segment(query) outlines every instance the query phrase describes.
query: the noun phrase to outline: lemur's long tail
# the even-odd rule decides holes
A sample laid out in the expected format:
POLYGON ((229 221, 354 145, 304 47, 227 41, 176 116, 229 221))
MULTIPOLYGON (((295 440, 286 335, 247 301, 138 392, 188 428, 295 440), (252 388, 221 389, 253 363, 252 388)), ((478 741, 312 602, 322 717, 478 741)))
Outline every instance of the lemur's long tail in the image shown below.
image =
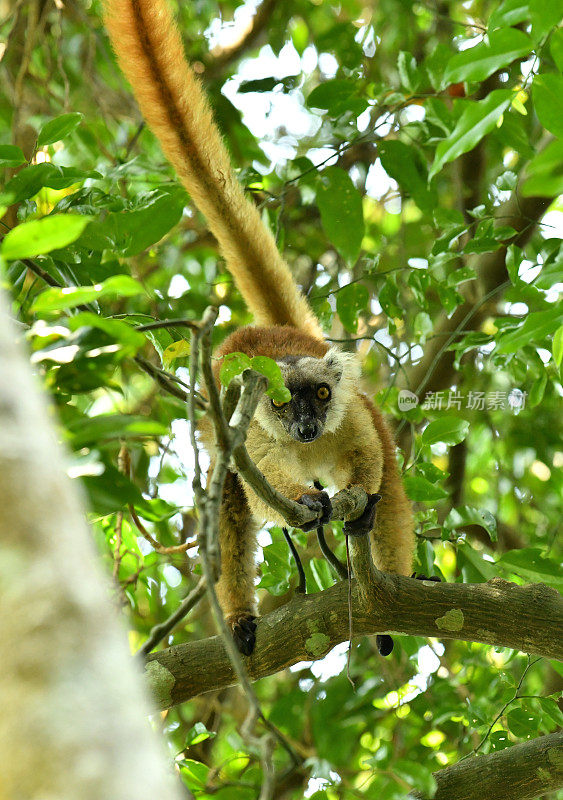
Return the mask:
POLYGON ((194 201, 205 216, 226 260, 227 266, 257 323, 264 325, 291 325, 320 338, 322 334, 318 322, 304 297, 299 291, 288 267, 280 255, 272 235, 262 222, 257 209, 246 197, 234 173, 229 156, 213 118, 207 99, 196 76, 187 62, 179 33, 166 0, 105 0, 105 22, 120 65, 131 85, 146 120, 194 201))

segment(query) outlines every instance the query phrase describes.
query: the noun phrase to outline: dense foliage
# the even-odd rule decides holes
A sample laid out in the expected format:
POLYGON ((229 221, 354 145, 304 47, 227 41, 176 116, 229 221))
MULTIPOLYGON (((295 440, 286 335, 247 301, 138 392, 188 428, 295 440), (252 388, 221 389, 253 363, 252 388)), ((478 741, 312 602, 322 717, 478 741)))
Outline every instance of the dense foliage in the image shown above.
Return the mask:
MULTIPOLYGON (((563 308, 558 300, 563 268, 563 37, 561 0, 434 2, 383 0, 375 4, 264 0, 266 12, 253 18, 254 5, 202 0, 177 5, 188 54, 202 76, 235 163, 331 338, 364 355, 366 389, 396 423, 409 493, 417 508, 417 571, 449 581, 482 582, 494 576, 560 587, 561 407, 563 308)), ((72 452, 69 472, 85 489, 94 534, 129 626, 132 652, 141 647, 154 625, 167 619, 199 579, 185 397, 189 348, 186 327, 139 328, 159 319, 199 319, 210 302, 221 306, 216 341, 250 320, 201 218, 165 162, 112 58, 98 4, 34 2, 20 4, 3 26, 0 141, 3 283, 8 286, 35 365, 57 411, 60 435, 72 452)), ((554 663, 483 645, 397 637, 394 654, 383 661, 371 640, 354 642, 348 681, 343 647, 320 662, 302 664, 256 685, 264 712, 292 742, 304 765, 281 781, 277 798, 404 797, 409 787, 432 791, 432 772, 475 751, 487 753, 555 729, 563 719, 555 700, 562 670, 554 663)), ((237 688, 175 707, 160 722, 182 779, 196 797, 257 798, 262 775, 257 753, 239 731, 247 711, 237 688)), ((261 595, 264 611, 286 601, 297 576, 280 529, 262 533, 261 595)), ((306 564, 308 592, 320 591, 335 580, 311 536, 294 534, 306 564)), ((204 599, 160 646, 208 636, 215 630, 204 599)), ((278 747, 273 760, 281 776, 287 764, 287 753, 278 747)), ((336 548, 344 558, 341 532, 335 524, 336 548)))

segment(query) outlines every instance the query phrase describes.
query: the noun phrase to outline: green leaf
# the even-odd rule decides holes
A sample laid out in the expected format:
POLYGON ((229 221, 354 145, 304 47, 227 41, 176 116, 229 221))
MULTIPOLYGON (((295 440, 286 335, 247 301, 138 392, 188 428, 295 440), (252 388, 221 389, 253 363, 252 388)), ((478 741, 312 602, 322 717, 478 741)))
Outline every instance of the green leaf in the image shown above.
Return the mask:
POLYGON ((555 333, 553 338, 552 349, 554 361, 558 368, 560 368, 563 357, 563 325, 555 333))
POLYGON ((144 293, 142 285, 131 277, 126 275, 116 275, 101 283, 90 286, 65 287, 48 289, 38 296, 32 306, 31 311, 38 314, 70 308, 89 303, 107 296, 120 297, 132 296, 144 293))
POLYGON ((241 352, 234 352, 228 354, 223 358, 219 375, 221 383, 226 386, 237 376, 242 373, 245 369, 249 369, 251 365, 249 356, 241 352))
POLYGON ((424 312, 419 312, 416 316, 414 322, 414 332, 416 337, 423 340, 433 331, 433 323, 428 313, 424 312))
POLYGON ((329 167, 322 173, 317 192, 317 201, 321 216, 323 227, 329 239, 348 263, 354 264, 359 254, 364 233, 364 225, 362 199, 347 172, 337 167, 329 167))
POLYGON ((145 342, 145 335, 134 328, 122 320, 106 318, 91 312, 81 312, 69 318, 66 323, 71 331, 75 331, 82 327, 91 327, 98 328, 105 332, 117 341, 126 346, 136 350, 143 346, 145 342))
POLYGON ((421 77, 417 65, 416 60, 410 52, 406 51, 400 51, 397 62, 397 68, 402 85, 410 92, 415 92, 420 84, 421 77))
POLYGON ((542 125, 557 137, 563 137, 563 76, 552 73, 535 75, 533 82, 533 89, 532 93, 535 110, 542 125))
POLYGON ((563 72, 563 28, 557 28, 552 34, 550 41, 550 52, 555 63, 560 72, 563 72))
POLYGON ((429 174, 430 179, 436 175, 445 164, 452 161, 478 144, 482 138, 493 130, 511 102, 513 95, 511 90, 494 90, 482 101, 470 101, 456 125, 453 132, 437 146, 435 159, 429 174))
POLYGON ((513 28, 504 28, 489 33, 488 41, 484 41, 471 48, 458 53, 450 59, 444 75, 444 84, 452 84, 464 81, 482 81, 498 70, 511 64, 514 60, 530 53, 533 47, 531 40, 525 33, 513 28))
POLYGON ((176 513, 178 509, 159 498, 152 500, 145 499, 136 485, 116 468, 106 464, 103 473, 98 475, 87 475, 80 479, 87 492, 91 509, 98 514, 104 516, 123 509, 129 504, 133 504, 135 508, 146 520, 157 521, 169 518, 176 513))
POLYGON ((243 81, 238 88, 238 93, 265 92, 272 91, 280 82, 280 78, 270 77, 265 77, 265 78, 243 81))
POLYGON ((449 530, 454 530, 469 525, 478 525, 484 528, 488 533, 491 541, 497 542, 497 525, 496 520, 492 513, 484 509, 479 509, 467 506, 462 506, 451 510, 444 521, 444 527, 449 530))
POLYGON ((506 253, 505 262, 508 274, 512 285, 516 285, 519 281, 518 273, 523 257, 522 249, 513 244, 508 246, 506 253))
POLYGON ((437 203, 437 195, 434 188, 430 189, 428 185, 428 174, 426 164, 417 149, 399 140, 380 141, 378 148, 381 163, 388 175, 395 179, 403 191, 412 196, 419 208, 428 213, 432 213, 437 203))
POLYGON ((64 247, 78 239, 84 229, 91 221, 91 217, 69 214, 56 214, 37 220, 33 220, 22 223, 7 233, 0 247, 0 254, 7 260, 30 258, 64 247))
POLYGON ((432 774, 431 770, 413 759, 397 759, 392 762, 391 767, 392 773, 408 783, 413 788, 422 791, 425 797, 432 798, 436 792, 437 786, 436 781, 432 774))
POLYGON ((559 562, 554 559, 544 557, 541 549, 532 547, 508 551, 498 560, 497 564, 522 577, 533 582, 543 582, 559 591, 563 591, 563 575, 559 562))
POLYGON ((359 283, 352 283, 343 287, 336 295, 336 307, 338 315, 344 327, 348 332, 353 333, 357 332, 358 322, 358 316, 359 312, 366 308, 369 300, 369 291, 365 286, 359 283))
POLYGON ((522 195, 527 197, 536 196, 554 196, 563 193, 563 141, 555 140, 536 155, 528 165, 526 171, 526 178, 521 186, 522 195))
POLYGON ((26 160, 22 150, 18 147, 14 145, 0 145, 0 167, 15 167, 20 165, 26 163, 26 160))
POLYGON ((532 408, 537 406, 542 401, 547 384, 547 380, 548 376, 546 371, 538 379, 534 381, 530 389, 529 398, 529 406, 532 408))
POLYGON ((530 14, 529 5, 528 0, 505 0, 491 15, 488 26, 489 30, 493 30, 497 28, 516 25, 528 19, 530 14))
POLYGON ((179 358, 184 358, 188 357, 191 351, 191 344, 189 340, 185 339, 181 339, 171 343, 171 344, 167 346, 163 352, 162 357, 163 364, 165 369, 169 369, 173 361, 179 358))
POLYGON ((529 0, 532 24, 532 36, 537 42, 554 27, 560 24, 563 17, 563 0, 551 0, 547 3, 543 0, 529 0))
POLYGON ((186 193, 180 186, 173 186, 165 191, 159 190, 143 197, 136 209, 109 213, 104 218, 96 219, 80 239, 79 245, 97 250, 103 250, 109 247, 118 251, 125 256, 136 255, 162 239, 181 218, 186 201, 186 193))
POLYGON ((540 697, 535 697, 535 702, 538 703, 541 708, 544 717, 548 717, 557 727, 563 727, 563 713, 560 709, 555 699, 547 697, 540 697))
POLYGON ((459 443, 465 439, 469 430, 469 422, 452 416, 445 416, 430 423, 425 429, 422 434, 421 441, 423 446, 429 446, 438 442, 442 442, 448 445, 454 445, 459 443))
POLYGON ((500 335, 495 351, 499 354, 514 353, 529 344, 539 346, 549 334, 554 333, 563 321, 563 308, 557 305, 549 310, 529 313, 523 324, 516 329, 500 335))
POLYGON ((509 712, 506 717, 508 730, 516 737, 521 738, 528 739, 537 734, 539 721, 531 712, 518 708, 509 712))
POLYGON ((433 484, 426 479, 420 476, 406 476, 404 480, 405 489, 409 498, 414 501, 436 501, 441 500, 447 497, 448 493, 440 487, 433 484))
POLYGON ((28 166, 19 171, 4 187, 0 194, 0 205, 11 205, 33 197, 44 187, 61 190, 87 178, 102 178, 101 174, 94 171, 86 171, 56 166, 51 163, 47 162, 28 166))
POLYGON ((186 779, 186 783, 191 790, 195 791, 204 789, 206 785, 208 775, 210 771, 210 767, 200 762, 190 759, 184 759, 175 763, 179 765, 182 776, 186 779))
POLYGON ((92 417, 81 417, 67 426, 70 437, 71 446, 76 450, 89 445, 99 445, 100 442, 118 438, 127 438, 143 436, 163 436, 169 433, 168 428, 155 420, 144 417, 121 414, 105 414, 92 417))
POLYGON ((210 738, 214 738, 217 734, 213 731, 209 731, 202 722, 197 722, 189 729, 184 747, 193 746, 210 738))
POLYGON ((82 119, 83 115, 78 112, 72 112, 60 116, 49 121, 41 128, 36 145, 40 147, 56 142, 64 138, 78 126, 82 119))
POLYGON ((291 394, 288 388, 285 386, 280 367, 273 359, 262 356, 254 356, 250 361, 251 368, 263 375, 268 379, 268 387, 265 393, 277 402, 287 403, 291 398, 291 394))
POLYGON ((280 528, 273 528, 270 532, 273 542, 263 548, 264 562, 261 569, 261 579, 258 587, 265 588, 271 595, 280 596, 288 591, 292 574, 292 568, 291 553, 280 528))

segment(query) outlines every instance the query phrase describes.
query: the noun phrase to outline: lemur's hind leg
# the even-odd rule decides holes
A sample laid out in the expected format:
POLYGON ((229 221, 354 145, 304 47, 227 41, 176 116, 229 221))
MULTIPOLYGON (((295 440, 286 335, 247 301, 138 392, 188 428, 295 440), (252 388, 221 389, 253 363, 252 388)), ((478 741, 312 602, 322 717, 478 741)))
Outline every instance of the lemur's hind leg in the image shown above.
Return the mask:
POLYGON ((224 485, 219 528, 219 540, 221 555, 221 573, 216 586, 218 598, 238 649, 245 655, 250 655, 254 648, 257 610, 255 590, 257 534, 258 526, 251 513, 241 482, 236 474, 228 472, 224 485))

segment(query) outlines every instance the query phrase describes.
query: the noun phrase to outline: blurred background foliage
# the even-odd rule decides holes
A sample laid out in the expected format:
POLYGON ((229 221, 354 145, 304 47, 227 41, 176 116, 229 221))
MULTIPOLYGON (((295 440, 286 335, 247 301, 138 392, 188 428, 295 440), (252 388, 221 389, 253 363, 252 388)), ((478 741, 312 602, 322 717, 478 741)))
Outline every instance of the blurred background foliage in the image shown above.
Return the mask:
MULTIPOLYGON (((330 337, 364 356, 364 386, 389 415, 401 446, 408 490, 417 510, 417 571, 451 581, 481 582, 494 576, 561 587, 561 426, 563 163, 563 2, 524 0, 458 2, 263 0, 263 4, 199 1, 175 4, 188 55, 201 75, 242 181, 272 230, 330 337)), ((205 224, 167 165, 114 62, 97 2, 29 0, 23 3, 0 3, 2 56, 0 89, 1 249, 4 277, 35 368, 53 400, 61 437, 73 454, 68 472, 85 488, 95 540, 115 583, 115 600, 127 618, 132 652, 141 647, 153 627, 167 619, 199 580, 185 398, 189 347, 186 327, 138 329, 157 320, 199 318, 208 303, 221 307, 216 341, 250 320, 205 224)), ((473 644, 396 637, 395 653, 383 661, 371 640, 354 642, 350 667, 355 689, 346 677, 344 645, 319 662, 301 664, 256 685, 264 710, 303 758, 303 766, 284 775, 287 755, 275 750, 279 798, 400 798, 412 787, 432 791, 432 772, 470 753, 493 751, 555 729, 562 719, 557 703, 562 668, 510 651, 473 644)), ((157 717, 184 785, 197 797, 258 798, 261 775, 258 754, 238 733, 246 712, 237 688, 204 696, 157 717)), ((285 601, 296 582, 295 570, 279 529, 262 533, 261 600, 263 612, 285 601)), ((296 533, 312 593, 336 579, 310 536, 296 533)), ((214 633, 205 599, 158 646, 184 642, 214 633)), ((342 556, 342 535, 337 524, 330 539, 342 556)))

